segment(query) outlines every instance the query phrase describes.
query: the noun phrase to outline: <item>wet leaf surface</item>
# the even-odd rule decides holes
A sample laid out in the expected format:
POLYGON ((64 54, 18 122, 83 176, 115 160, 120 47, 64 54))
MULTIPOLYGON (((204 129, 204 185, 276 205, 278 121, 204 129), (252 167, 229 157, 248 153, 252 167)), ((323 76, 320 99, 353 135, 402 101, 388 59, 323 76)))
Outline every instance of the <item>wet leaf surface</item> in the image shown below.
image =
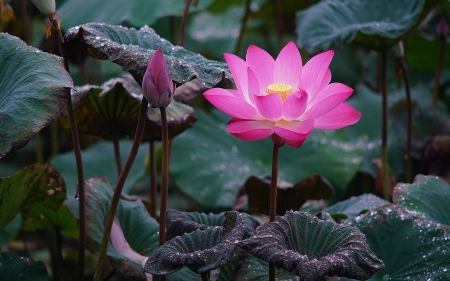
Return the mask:
POLYGON ((450 186, 445 182, 438 178, 431 176, 418 175, 413 184, 400 183, 394 188, 393 199, 394 203, 404 208, 421 214, 426 218, 434 222, 443 224, 450 225, 450 186))
MULTIPOLYGON (((205 206, 231 208, 235 201, 239 189, 250 175, 269 175, 271 170, 272 141, 268 139, 254 142, 246 142, 229 135, 225 127, 229 120, 227 116, 217 111, 213 111, 213 115, 209 115, 200 110, 195 110, 199 120, 194 127, 180 135, 175 142, 171 164, 171 173, 181 190, 198 202, 205 206)), ((290 182, 296 182, 314 173, 319 173, 333 185, 338 199, 344 194, 344 190, 355 174, 361 163, 361 152, 356 146, 349 144, 345 131, 314 131, 302 147, 295 149, 286 146, 280 149, 279 170, 279 177, 290 182)))
MULTIPOLYGON (((277 215, 283 215, 290 210, 299 210, 304 203, 309 199, 326 199, 330 198, 334 195, 334 191, 330 183, 321 176, 317 174, 313 174, 294 184, 278 180, 277 197, 277 215)), ((269 215, 271 179, 269 177, 265 178, 251 176, 244 185, 248 196, 249 206, 249 212, 258 212, 264 214, 269 215)))
POLYGON ((320 213, 319 218, 304 212, 295 212, 289 211, 282 217, 278 216, 274 222, 268 222, 260 226, 257 230, 256 235, 240 243, 239 246, 258 258, 263 260, 274 266, 293 272, 303 280, 321 280, 326 276, 340 276, 366 280, 375 272, 384 266, 382 261, 377 258, 370 250, 363 235, 357 228, 336 224, 328 213, 320 213))
POLYGON ((61 205, 66 197, 66 192, 64 180, 55 168, 49 164, 44 165, 37 163, 24 168, 13 176, 4 178, 0 178, 0 229, 2 229, 20 212, 25 216, 24 219, 31 223, 39 224, 46 219, 41 212, 42 210, 53 211, 58 209, 61 205))
POLYGON ((0 33, 0 158, 24 147, 33 136, 56 119, 65 105, 69 90, 73 85, 72 78, 64 69, 63 60, 56 56, 45 53, 33 47, 28 46, 18 38, 5 33, 0 33))
POLYGON ((20 257, 14 254, 11 254, 3 251, 0 255, 0 272, 3 280, 8 281, 24 281, 28 280, 39 281, 48 281, 47 269, 44 263, 40 261, 34 261, 33 259, 29 258, 20 257))
POLYGON ((349 198, 349 199, 342 201, 327 208, 323 211, 332 214, 344 214, 350 218, 358 216, 363 210, 367 210, 376 208, 383 205, 390 204, 390 202, 384 200, 379 197, 372 194, 365 194, 363 195, 349 198))
POLYGON ((192 232, 174 238, 155 250, 146 262, 144 268, 145 272, 160 275, 170 274, 181 269, 184 265, 189 267, 193 271, 197 273, 202 273, 216 268, 227 263, 233 257, 233 253, 236 247, 235 241, 239 241, 244 237, 245 229, 242 214, 233 210, 225 213, 226 220, 224 226, 212 227, 202 230, 198 229, 192 232))
POLYGON ((231 79, 231 75, 225 63, 208 60, 200 55, 189 51, 181 47, 173 45, 168 41, 159 37, 154 30, 146 26, 138 30, 132 28, 128 28, 104 24, 91 23, 71 28, 65 35, 66 40, 81 40, 86 47, 90 55, 99 59, 107 59, 121 66, 124 71, 129 71, 140 85, 149 61, 158 47, 162 47, 172 78, 177 83, 182 84, 196 77, 199 81, 209 88, 214 86, 224 78, 231 79))
POLYGON ((369 280, 374 281, 392 280, 396 281, 405 280, 447 280, 450 276, 450 267, 448 262, 450 255, 450 230, 447 226, 435 223, 426 219, 416 216, 407 210, 394 205, 389 205, 378 208, 346 222, 346 224, 358 227, 364 234, 371 249, 378 257, 384 261, 385 267, 376 272, 369 280))
POLYGON ((399 1, 381 0, 377 1, 365 0, 360 1, 344 0, 336 1, 322 1, 308 8, 297 13, 297 25, 298 43, 313 52, 339 47, 347 43, 354 42, 376 50, 386 49, 394 45, 398 42, 406 35, 408 31, 416 27, 438 1, 434 0, 417 0, 399 1))

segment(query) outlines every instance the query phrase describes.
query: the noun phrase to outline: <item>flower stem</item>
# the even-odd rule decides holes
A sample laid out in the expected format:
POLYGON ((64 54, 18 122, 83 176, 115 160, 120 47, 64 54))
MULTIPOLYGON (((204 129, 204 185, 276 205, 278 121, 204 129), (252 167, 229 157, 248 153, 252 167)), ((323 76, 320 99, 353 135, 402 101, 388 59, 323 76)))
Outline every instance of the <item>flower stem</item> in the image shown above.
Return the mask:
POLYGON ((185 5, 181 23, 180 30, 180 41, 179 45, 182 46, 184 46, 185 40, 185 32, 187 21, 189 9, 190 3, 191 5, 191 0, 185 0, 185 5))
POLYGON ((250 10, 251 0, 246 0, 246 5, 245 14, 242 20, 241 30, 240 31, 238 39, 236 45, 235 49, 234 54, 239 55, 240 50, 242 45, 245 32, 248 20, 250 16, 250 10))
POLYGON ((209 272, 208 271, 201 273, 201 275, 202 281, 210 281, 209 276, 209 272))
POLYGON ((150 157, 150 205, 151 209, 150 210, 150 214, 153 218, 157 219, 157 174, 156 159, 155 146, 155 142, 151 139, 149 143, 150 157))
POLYGON ((134 139, 130 153, 121 174, 120 175, 113 195, 108 214, 106 222, 100 250, 98 263, 96 269, 94 276, 94 280, 96 281, 100 280, 106 260, 106 253, 108 246, 111 234, 111 230, 119 200, 121 196, 124 184, 127 177, 137 154, 142 138, 144 130, 148 105, 148 101, 143 97, 142 100, 134 139))
POLYGON ((115 135, 114 133, 113 138, 114 151, 115 159, 118 173, 119 177, 122 171, 122 165, 120 153, 120 148, 118 138, 116 134, 115 135))
MULTIPOLYGON (((279 150, 280 146, 274 144, 273 148, 272 161, 272 173, 271 177, 270 198, 270 203, 269 218, 270 222, 274 222, 276 215, 277 192, 278 165, 278 160, 279 150)), ((271 265, 269 267, 269 281, 275 281, 275 266, 271 265)))
MULTIPOLYGON (((71 129, 73 145, 76 163, 79 194, 79 242, 78 257, 77 280, 84 280, 85 243, 86 238, 85 215, 85 196, 84 177, 78 131, 73 110, 73 106, 70 93, 69 94, 66 103, 71 129)), ((68 61, 63 44, 63 39, 61 31, 58 27, 57 19, 54 17, 50 19, 53 28, 56 32, 56 39, 59 49, 61 57, 64 59, 64 66, 66 71, 70 73, 68 61)))
POLYGON ((433 94, 433 107, 436 108, 438 107, 439 89, 439 84, 443 65, 445 50, 446 40, 445 36, 440 36, 440 48, 438 62, 435 76, 433 94))
MULTIPOLYGON (((166 239, 166 216, 168 193, 168 171, 169 167, 168 163, 169 159, 168 134, 168 128, 166 112, 166 107, 160 107, 161 116, 162 138, 162 166, 161 189, 161 197, 160 212, 159 225, 160 223, 159 232, 159 244, 160 246, 164 244, 166 239)), ((164 281, 166 276, 161 276, 159 280, 164 281)))
POLYGON ((277 31, 278 47, 281 49, 283 45, 284 39, 284 26, 282 17, 280 9, 280 5, 279 0, 272 0, 272 3, 273 9, 276 25, 277 31))
POLYGON ((407 109, 407 135, 406 154, 407 158, 406 163, 406 179, 407 183, 412 183, 412 160, 411 156, 412 136, 412 104, 411 100, 410 87, 408 71, 403 57, 400 57, 398 60, 400 67, 401 67, 404 79, 406 93, 407 109))
POLYGON ((387 53, 384 49, 381 53, 381 78, 382 100, 382 143, 381 147, 382 167, 383 191, 383 196, 385 200, 389 200, 390 195, 389 194, 389 183, 388 162, 387 145, 388 113, 387 108, 388 110, 387 101, 387 53))

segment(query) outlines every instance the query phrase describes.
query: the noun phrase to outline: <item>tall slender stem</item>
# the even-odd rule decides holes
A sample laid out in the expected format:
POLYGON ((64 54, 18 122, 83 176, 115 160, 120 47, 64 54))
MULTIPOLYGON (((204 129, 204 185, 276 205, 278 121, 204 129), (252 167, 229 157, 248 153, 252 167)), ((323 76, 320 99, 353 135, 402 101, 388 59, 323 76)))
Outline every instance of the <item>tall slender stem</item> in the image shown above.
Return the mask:
POLYGON ((272 3, 273 9, 276 25, 277 31, 278 47, 281 48, 282 48, 284 39, 284 28, 283 21, 280 9, 280 5, 279 0, 272 0, 272 3))
POLYGON ((185 5, 181 23, 180 30, 180 42, 179 44, 180 46, 184 46, 185 40, 185 33, 188 16, 189 9, 191 2, 191 0, 185 0, 185 5))
POLYGON ((151 139, 149 144, 150 156, 150 203, 151 205, 150 214, 153 218, 157 219, 157 174, 156 159, 155 142, 151 139))
POLYGON ((209 274, 209 272, 208 271, 201 273, 201 275, 202 281, 210 281, 209 274))
MULTIPOLYGON (((78 257, 77 280, 84 280, 85 245, 86 238, 85 215, 85 196, 84 177, 81 154, 78 131, 73 110, 71 95, 69 94, 66 100, 66 105, 68 113, 71 129, 73 145, 76 163, 79 194, 79 242, 78 257)), ((61 31, 58 27, 57 19, 54 17, 50 19, 53 28, 56 32, 56 38, 61 57, 63 57, 65 70, 70 73, 68 61, 63 44, 63 39, 61 31)))
MULTIPOLYGON (((270 203, 269 218, 270 222, 274 222, 276 215, 277 192, 278 165, 279 146, 274 144, 273 148, 272 161, 272 173, 271 177, 270 198, 270 203)), ((269 267, 269 281, 275 281, 275 266, 271 265, 269 267)))
POLYGON ((234 54, 239 55, 240 50, 242 45, 245 32, 248 20, 250 16, 250 10, 251 0, 246 0, 246 5, 245 14, 242 20, 241 30, 240 31, 238 39, 236 45, 235 49, 234 54))
POLYGON ((64 270, 63 266, 62 245, 61 237, 61 233, 59 229, 48 229, 46 231, 48 236, 48 240, 51 257, 51 261, 53 273, 53 280, 58 280, 62 281, 66 279, 64 270))
POLYGON ((434 81, 433 98, 433 107, 436 108, 438 107, 439 91, 439 84, 442 70, 443 66, 444 56, 445 52, 446 38, 445 36, 440 36, 440 48, 438 62, 434 81))
POLYGON ((142 100, 134 139, 130 153, 121 174, 120 175, 112 199, 107 218, 101 246, 100 250, 98 263, 96 269, 94 276, 94 280, 96 281, 100 280, 106 260, 106 253, 111 234, 111 230, 116 211, 122 192, 125 181, 127 177, 138 152, 139 147, 141 142, 144 130, 148 105, 148 101, 143 97, 142 100))
POLYGON ((113 141, 115 160, 118 173, 119 177, 122 171, 122 165, 120 152, 120 148, 118 138, 116 134, 114 134, 113 137, 113 141))
POLYGON ((387 101, 387 53, 384 49, 381 53, 381 78, 382 100, 382 143, 381 147, 382 167, 383 189, 383 195, 385 200, 389 200, 390 195, 389 192, 389 175, 388 164, 387 145, 388 113, 387 108, 388 110, 387 101))
POLYGON ((412 180, 412 159, 411 155, 412 139, 412 104, 411 100, 410 87, 408 71, 403 57, 400 57, 398 60, 400 67, 401 67, 404 79, 406 93, 407 109, 407 132, 406 157, 407 155, 406 164, 406 181, 411 184, 412 180))
MULTIPOLYGON (((166 239, 166 216, 168 193, 168 174, 169 164, 168 133, 168 127, 167 120, 166 111, 165 107, 160 107, 161 115, 162 139, 162 165, 161 188, 161 195, 160 214, 159 225, 160 223, 159 234, 159 244, 160 246, 164 244, 166 239)), ((161 281, 165 281, 165 276, 161 276, 159 280, 161 281)))
POLYGON ((52 157, 56 155, 58 153, 59 149, 58 129, 58 124, 56 121, 51 124, 51 155, 52 157))

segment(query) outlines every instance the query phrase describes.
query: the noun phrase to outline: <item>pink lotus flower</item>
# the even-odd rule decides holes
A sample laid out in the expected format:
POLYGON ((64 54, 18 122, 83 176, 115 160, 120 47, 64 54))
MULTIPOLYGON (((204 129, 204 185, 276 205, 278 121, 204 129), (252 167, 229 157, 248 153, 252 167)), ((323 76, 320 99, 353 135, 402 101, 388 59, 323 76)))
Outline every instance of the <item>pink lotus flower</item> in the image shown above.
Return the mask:
POLYGON ((294 42, 290 42, 283 49, 275 60, 265 51, 253 45, 248 48, 245 61, 232 54, 223 54, 235 81, 237 90, 232 90, 217 88, 210 89, 204 93, 204 97, 220 110, 232 116, 227 128, 230 134, 241 139, 249 141, 259 140, 271 136, 276 145, 282 146, 286 142, 293 147, 301 146, 313 129, 339 129, 353 124, 360 120, 361 114, 351 106, 343 102, 353 93, 353 89, 341 83, 330 83, 331 73, 328 67, 334 55, 334 51, 328 51, 317 55, 312 58, 303 66, 300 54, 294 42))
POLYGON ((161 47, 159 47, 149 62, 145 73, 143 78, 142 85, 143 95, 148 101, 152 107, 166 107, 171 103, 173 94, 175 89, 175 86, 172 81, 167 64, 162 51, 161 47))

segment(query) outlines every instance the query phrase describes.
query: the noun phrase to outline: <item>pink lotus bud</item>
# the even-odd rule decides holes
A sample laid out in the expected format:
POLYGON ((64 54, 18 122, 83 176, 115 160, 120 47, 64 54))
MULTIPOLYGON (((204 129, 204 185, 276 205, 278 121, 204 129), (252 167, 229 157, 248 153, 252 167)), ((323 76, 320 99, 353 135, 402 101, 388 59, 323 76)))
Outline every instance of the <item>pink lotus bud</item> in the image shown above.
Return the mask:
POLYGON ((171 102, 175 87, 172 81, 167 64, 162 51, 161 47, 159 47, 149 62, 149 63, 142 81, 142 88, 144 97, 146 98, 152 107, 164 107, 168 106, 171 102))
POLYGON ((447 24, 443 17, 441 19, 437 25, 436 26, 436 32, 441 36, 445 36, 449 33, 449 29, 447 24))

